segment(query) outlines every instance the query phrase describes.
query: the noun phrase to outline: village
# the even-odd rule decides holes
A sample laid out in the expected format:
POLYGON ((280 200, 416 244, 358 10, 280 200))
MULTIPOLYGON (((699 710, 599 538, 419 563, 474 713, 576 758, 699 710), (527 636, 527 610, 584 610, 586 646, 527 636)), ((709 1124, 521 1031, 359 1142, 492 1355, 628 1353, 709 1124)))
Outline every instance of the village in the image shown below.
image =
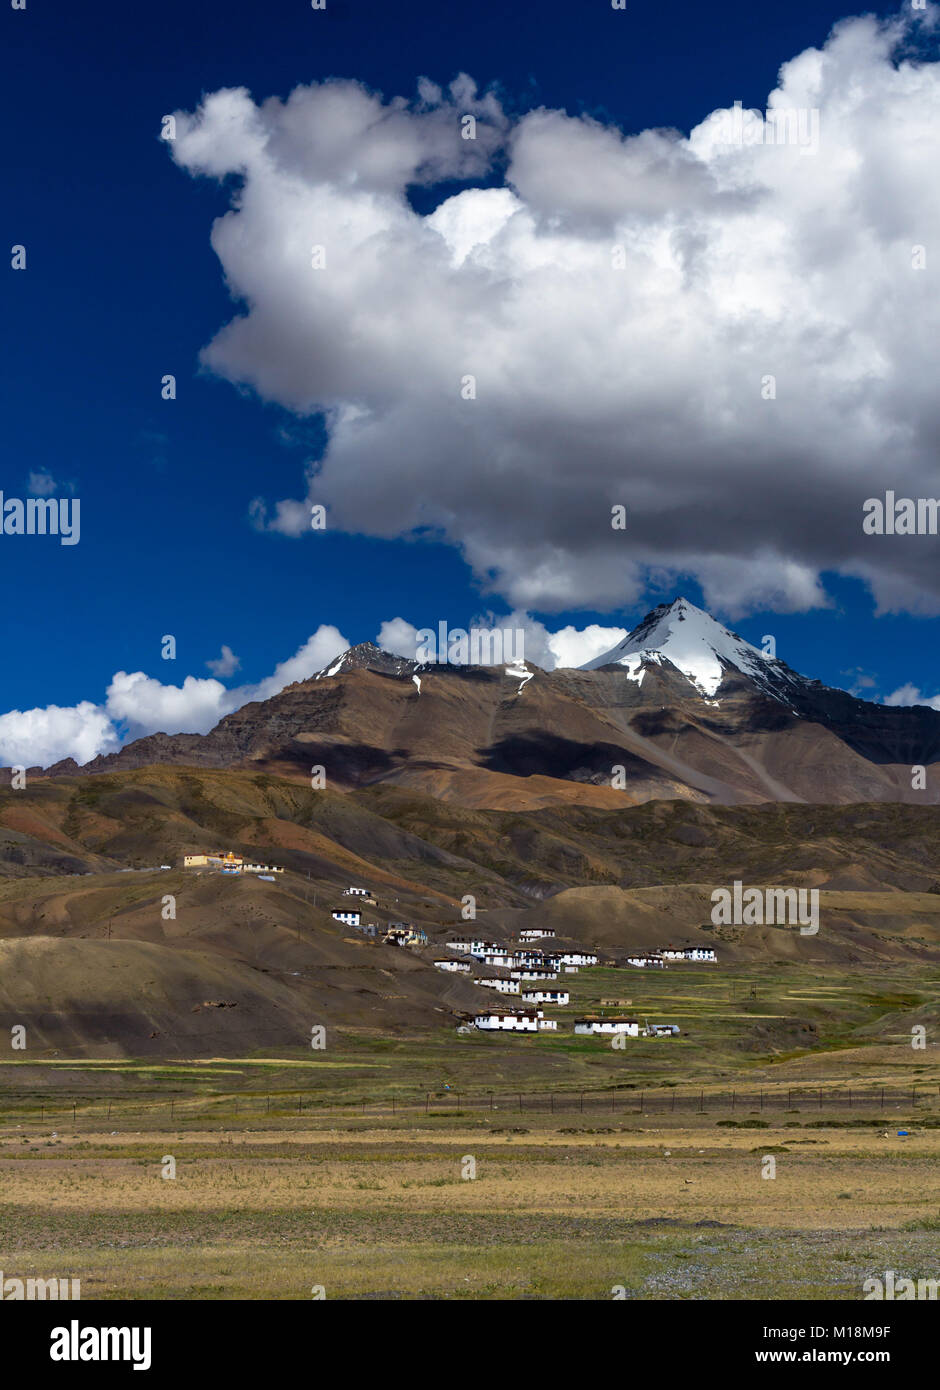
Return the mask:
MULTIPOLYGON (((557 935, 552 929, 523 929, 514 942, 501 943, 481 937, 454 937, 441 943, 447 955, 432 957, 431 964, 441 972, 465 977, 476 986, 519 999, 518 1007, 482 1008, 463 1016, 457 1030, 526 1034, 558 1031, 559 1019, 545 1015, 545 1006, 564 1009, 570 1005, 570 993, 558 979, 604 964, 612 967, 616 962, 602 961, 597 952, 578 946, 550 945, 557 935), (483 967, 491 973, 476 973, 483 967)), ((624 1038, 680 1036, 680 1028, 674 1023, 642 1023, 636 1018, 589 1014, 572 1020, 575 1034, 624 1038)), ((666 969, 669 964, 718 963, 713 947, 665 945, 661 950, 627 955, 624 964, 637 969, 666 969)), ((376 898, 364 887, 348 887, 341 896, 355 900, 331 909, 333 919, 379 941, 379 923, 364 921, 362 905, 376 906, 376 898)), ((392 922, 385 927, 382 944, 425 950, 429 945, 427 934, 409 922, 392 922)))
MULTIPOLYGON (((567 1009, 571 1002, 570 990, 564 988, 564 978, 600 965, 660 971, 674 964, 717 963, 717 953, 712 947, 665 945, 656 951, 631 952, 617 961, 601 958, 596 951, 575 945, 553 945, 557 933, 549 928, 522 929, 515 940, 502 943, 482 937, 460 936, 432 944, 426 931, 409 921, 366 921, 366 909, 379 907, 375 894, 368 887, 351 885, 341 891, 343 902, 329 909, 331 919, 379 945, 424 952, 441 947, 448 954, 432 956, 429 963, 443 973, 464 977, 475 986, 506 997, 506 1007, 483 1007, 459 1015, 458 1032, 533 1034, 559 1032, 559 1017, 546 1015, 546 1009, 567 1009)), ((642 1023, 636 1017, 589 1013, 573 1018, 573 1033, 613 1038, 618 1047, 628 1038, 680 1036, 680 1026, 667 1022, 642 1023)), ((285 871, 279 866, 253 862, 231 851, 185 853, 182 867, 236 876, 251 875, 273 883, 285 871)))

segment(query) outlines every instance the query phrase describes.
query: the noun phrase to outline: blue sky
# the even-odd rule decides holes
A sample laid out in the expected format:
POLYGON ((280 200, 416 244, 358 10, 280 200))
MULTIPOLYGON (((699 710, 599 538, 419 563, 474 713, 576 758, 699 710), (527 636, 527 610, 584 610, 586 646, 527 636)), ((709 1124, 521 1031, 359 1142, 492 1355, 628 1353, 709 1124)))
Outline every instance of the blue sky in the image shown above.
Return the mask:
MULTIPOLYGON (((833 23, 853 10, 821 3, 634 6, 619 14, 599 3, 393 4, 386 0, 330 0, 324 14, 301 2, 259 5, 174 0, 142 7, 101 0, 93 8, 29 0, 27 10, 3 15, 4 83, 16 128, 6 147, 6 243, 27 246, 28 270, 4 275, 3 393, 6 442, 0 485, 7 497, 26 497, 31 473, 55 478, 59 495, 81 497, 81 542, 65 548, 50 538, 0 536, 4 652, 0 711, 101 701, 114 671, 144 672, 164 682, 209 676, 205 664, 227 643, 242 661, 235 681, 260 681, 323 624, 333 624, 352 642, 375 638, 381 623, 400 615, 420 627, 445 618, 455 625, 514 606, 508 590, 487 593, 453 541, 332 533, 297 539, 252 528, 251 500, 303 497, 303 466, 325 447, 323 423, 199 367, 199 354, 236 312, 209 238, 212 221, 228 210, 233 184, 195 176, 172 161, 158 131, 164 113, 195 110, 204 94, 245 86, 257 102, 330 77, 352 78, 385 95, 412 98, 421 75, 443 86, 465 71, 485 90, 493 83, 513 120, 540 105, 632 133, 666 125, 686 134, 710 113, 735 101, 762 109, 781 63, 824 41, 833 23), (160 639, 169 632, 178 639, 175 664, 160 660, 160 639), (160 399, 163 374, 177 377, 177 400, 160 399)), ((861 672, 875 698, 909 683, 930 697, 940 689, 936 618, 899 613, 876 617, 872 594, 860 578, 822 572, 831 607, 784 613, 759 603, 730 624, 753 642, 774 633, 780 657, 830 684, 854 688, 861 672)), ((632 626, 648 608, 680 591, 701 604, 704 593, 694 574, 672 575, 620 604, 529 607, 547 626, 632 626)), ((430 210, 440 198, 432 187, 414 194, 414 206, 430 210)))

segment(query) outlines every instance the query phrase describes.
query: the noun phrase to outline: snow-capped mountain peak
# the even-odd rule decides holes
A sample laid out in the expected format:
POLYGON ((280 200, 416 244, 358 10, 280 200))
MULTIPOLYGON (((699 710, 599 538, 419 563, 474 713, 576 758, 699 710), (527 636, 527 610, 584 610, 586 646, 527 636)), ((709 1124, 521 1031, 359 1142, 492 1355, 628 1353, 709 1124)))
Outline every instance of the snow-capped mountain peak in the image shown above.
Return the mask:
POLYGON ((583 669, 596 669, 613 664, 625 666, 634 681, 642 682, 645 664, 669 661, 707 698, 715 697, 729 666, 748 676, 766 693, 779 699, 785 697, 779 685, 791 683, 795 676, 783 662, 767 655, 725 627, 706 612, 681 597, 651 611, 617 646, 586 664, 583 669))

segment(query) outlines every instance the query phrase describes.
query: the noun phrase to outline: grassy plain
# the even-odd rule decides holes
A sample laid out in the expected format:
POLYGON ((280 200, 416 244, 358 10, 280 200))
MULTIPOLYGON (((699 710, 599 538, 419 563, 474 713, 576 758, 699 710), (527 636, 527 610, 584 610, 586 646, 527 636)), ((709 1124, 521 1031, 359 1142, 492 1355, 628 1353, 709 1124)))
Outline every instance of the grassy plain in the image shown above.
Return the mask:
POLYGON ((891 1269, 912 1277, 936 1277, 940 1203, 940 1123, 904 1122, 913 1133, 900 1139, 896 1124, 801 1123, 796 1116, 765 1129, 725 1127, 706 1117, 682 1126, 633 1116, 616 1125, 576 1124, 551 1116, 497 1122, 487 1116, 283 1124, 278 1129, 148 1131, 46 1136, 4 1135, 0 1152, 3 1268, 7 1275, 80 1278, 84 1298, 307 1298, 321 1285, 327 1298, 610 1298, 619 1286, 632 1298, 860 1298, 864 1278, 891 1269), (176 1177, 162 1177, 172 1156, 176 1177))
POLYGON ((568 1033, 514 1038, 437 1032, 396 1036, 360 1031, 328 1033, 325 1051, 175 1063, 57 1058, 4 1063, 0 1070, 0 1265, 6 1277, 79 1277, 84 1298, 309 1298, 321 1286, 327 1298, 611 1298, 616 1288, 632 1299, 861 1298, 864 1278, 891 1270, 917 1279, 940 1274, 940 1073, 936 1043, 938 980, 906 967, 828 973, 769 965, 736 970, 592 971, 568 978, 573 1004, 558 1017, 600 1007, 681 1024, 680 1039, 631 1040, 624 1050, 568 1033), (911 1046, 917 1027, 924 1027, 925 1048, 911 1046))

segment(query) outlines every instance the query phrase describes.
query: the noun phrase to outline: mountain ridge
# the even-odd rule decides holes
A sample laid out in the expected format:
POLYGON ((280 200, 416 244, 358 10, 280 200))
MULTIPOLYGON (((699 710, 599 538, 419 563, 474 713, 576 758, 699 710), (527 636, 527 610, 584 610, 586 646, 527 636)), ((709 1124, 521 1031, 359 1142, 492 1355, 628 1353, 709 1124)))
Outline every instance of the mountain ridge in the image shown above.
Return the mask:
POLYGON ((761 652, 682 597, 653 610, 615 647, 584 665, 547 671, 529 662, 490 667, 417 662, 367 643, 345 650, 318 673, 226 715, 207 735, 154 733, 83 766, 67 761, 31 775, 56 779, 165 764, 209 768, 252 767, 292 778, 310 778, 316 768, 340 791, 388 782, 473 808, 532 809, 542 805, 577 804, 609 809, 656 799, 679 799, 730 805, 786 801, 845 804, 872 800, 937 804, 940 792, 929 775, 924 787, 915 787, 912 769, 940 762, 940 712, 927 708, 876 705, 798 674, 777 657, 761 652))

